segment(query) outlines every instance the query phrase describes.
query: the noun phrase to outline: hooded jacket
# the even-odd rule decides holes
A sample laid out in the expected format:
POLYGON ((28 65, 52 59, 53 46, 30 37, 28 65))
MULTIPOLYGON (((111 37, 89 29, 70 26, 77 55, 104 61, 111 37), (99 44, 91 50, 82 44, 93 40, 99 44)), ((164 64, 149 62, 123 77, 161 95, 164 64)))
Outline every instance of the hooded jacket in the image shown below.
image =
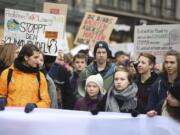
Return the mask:
POLYGON ((0 80, 0 96, 2 97, 6 97, 7 99, 7 106, 11 106, 22 107, 26 105, 28 103, 34 103, 36 104, 38 108, 49 108, 50 106, 51 101, 49 97, 48 92, 47 83, 44 75, 42 74, 44 73, 40 73, 40 86, 37 77, 37 73, 35 72, 26 72, 25 70, 23 71, 17 68, 13 65, 13 66, 9 67, 13 69, 13 72, 11 80, 8 86, 7 85, 7 81, 8 71, 9 69, 4 70, 1 75, 0 80))
POLYGON ((141 109, 139 111, 142 113, 146 113, 147 103, 148 105, 148 100, 150 93, 151 89, 150 89, 153 84, 154 83, 155 83, 158 78, 158 75, 154 72, 151 73, 151 77, 150 77, 143 83, 142 84, 141 80, 139 75, 136 81, 137 87, 138 85, 138 90, 137 95, 138 101, 141 107, 141 109))

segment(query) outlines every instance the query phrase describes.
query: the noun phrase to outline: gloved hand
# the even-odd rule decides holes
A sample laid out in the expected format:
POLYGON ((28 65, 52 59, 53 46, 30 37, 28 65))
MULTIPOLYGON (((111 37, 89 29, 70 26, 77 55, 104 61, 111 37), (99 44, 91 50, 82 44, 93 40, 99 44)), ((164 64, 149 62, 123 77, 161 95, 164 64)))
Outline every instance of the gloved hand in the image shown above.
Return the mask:
POLYGON ((34 108, 37 108, 37 105, 34 103, 27 103, 25 107, 25 110, 23 110, 27 113, 28 113, 34 110, 34 108))
POLYGON ((137 117, 140 113, 136 110, 131 110, 131 116, 133 117, 137 117))
POLYGON ((6 98, 4 97, 0 97, 0 111, 3 111, 5 108, 6 102, 6 98))
POLYGON ((90 111, 92 115, 96 115, 100 112, 96 109, 90 111))

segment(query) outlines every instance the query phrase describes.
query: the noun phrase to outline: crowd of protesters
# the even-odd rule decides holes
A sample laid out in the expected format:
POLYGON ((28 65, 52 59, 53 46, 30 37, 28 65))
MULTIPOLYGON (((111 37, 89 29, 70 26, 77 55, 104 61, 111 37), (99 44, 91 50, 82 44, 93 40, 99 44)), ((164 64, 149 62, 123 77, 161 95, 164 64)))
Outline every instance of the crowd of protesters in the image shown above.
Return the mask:
POLYGON ((46 57, 34 44, 27 44, 20 50, 13 44, 5 44, 0 46, 0 110, 4 110, 6 106, 25 107, 25 112, 27 113, 31 112, 35 108, 50 108, 76 110, 96 112, 100 111, 111 112, 115 112, 132 113, 134 117, 139 114, 146 114, 151 117, 157 115, 169 116, 180 122, 180 56, 179 52, 172 50, 168 51, 164 57, 163 65, 163 69, 155 69, 156 65, 156 57, 149 53, 140 53, 136 62, 131 60, 130 55, 121 50, 115 53, 115 58, 113 58, 107 42, 103 41, 98 41, 94 47, 93 58, 88 56, 86 51, 80 50, 73 58, 70 54, 66 54, 60 49, 56 58, 46 57), (47 66, 46 58, 55 60, 54 62, 47 66))

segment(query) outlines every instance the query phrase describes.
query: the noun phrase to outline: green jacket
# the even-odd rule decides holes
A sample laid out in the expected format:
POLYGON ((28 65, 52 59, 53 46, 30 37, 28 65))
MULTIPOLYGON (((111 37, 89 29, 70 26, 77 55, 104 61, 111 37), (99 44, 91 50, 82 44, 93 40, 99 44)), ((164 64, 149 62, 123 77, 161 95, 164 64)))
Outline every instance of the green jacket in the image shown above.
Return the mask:
POLYGON ((94 62, 93 62, 90 64, 81 72, 79 81, 78 86, 78 92, 80 96, 84 97, 85 95, 85 82, 87 78, 91 75, 94 75, 100 73, 103 79, 104 83, 104 89, 107 91, 104 94, 106 93, 109 88, 110 88, 113 83, 113 76, 115 69, 115 64, 113 63, 107 63, 106 67, 102 72, 98 72, 97 69, 96 63, 94 62))

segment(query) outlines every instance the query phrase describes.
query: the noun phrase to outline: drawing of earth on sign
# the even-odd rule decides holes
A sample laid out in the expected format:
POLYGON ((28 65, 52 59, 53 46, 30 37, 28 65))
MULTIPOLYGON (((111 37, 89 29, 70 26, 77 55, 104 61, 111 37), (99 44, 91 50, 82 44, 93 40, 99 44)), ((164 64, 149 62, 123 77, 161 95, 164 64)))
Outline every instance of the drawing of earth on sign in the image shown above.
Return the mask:
POLYGON ((7 27, 9 31, 18 31, 20 26, 20 25, 15 19, 11 19, 7 21, 7 27))

